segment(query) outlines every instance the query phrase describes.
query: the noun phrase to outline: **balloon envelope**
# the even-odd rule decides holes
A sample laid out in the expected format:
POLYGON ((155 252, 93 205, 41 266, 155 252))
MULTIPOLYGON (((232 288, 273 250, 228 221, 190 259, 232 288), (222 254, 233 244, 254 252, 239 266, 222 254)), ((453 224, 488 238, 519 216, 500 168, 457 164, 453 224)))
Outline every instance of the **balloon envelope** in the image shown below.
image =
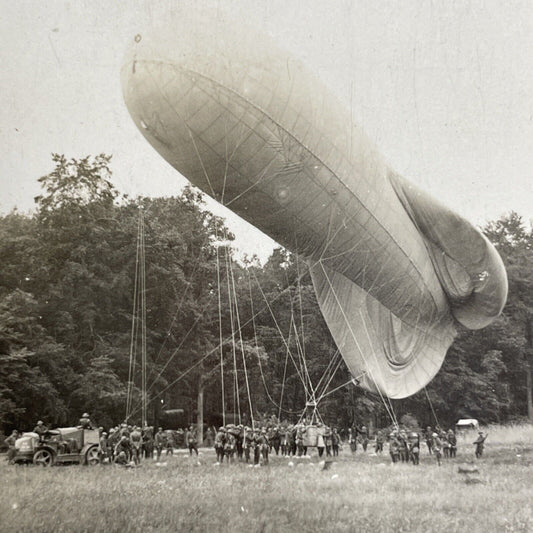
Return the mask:
POLYGON ((306 67, 258 33, 205 20, 199 27, 183 24, 137 37, 122 70, 123 93, 129 112, 142 134, 165 159, 194 184, 295 253, 303 255, 308 262, 321 311, 352 375, 367 389, 396 399, 408 396, 424 387, 436 374, 455 335, 457 321, 470 329, 485 327, 500 313, 507 295, 507 279, 499 254, 483 235, 467 221, 422 192, 392 171, 351 118, 351 114, 306 67))

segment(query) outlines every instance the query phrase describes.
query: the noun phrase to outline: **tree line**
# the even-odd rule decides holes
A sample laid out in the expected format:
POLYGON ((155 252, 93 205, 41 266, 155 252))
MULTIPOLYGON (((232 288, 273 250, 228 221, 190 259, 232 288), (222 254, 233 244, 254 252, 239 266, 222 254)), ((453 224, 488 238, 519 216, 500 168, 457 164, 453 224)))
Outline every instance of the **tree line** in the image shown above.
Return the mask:
MULTIPOLYGON (((145 223, 147 385, 150 423, 164 420, 165 413, 182 408, 184 424, 202 417, 210 424, 276 415, 281 420, 296 421, 313 386, 325 394, 319 413, 333 425, 346 427, 358 422, 384 427, 392 423, 379 397, 347 384, 350 378, 320 312, 305 262, 282 248, 275 249, 263 266, 255 257, 237 260, 232 244, 234 239, 223 220, 206 210, 201 193, 186 187, 179 196, 168 198, 129 198, 119 193, 112 183, 111 157, 105 154, 75 160, 53 153, 54 171, 38 179, 43 192, 35 198, 35 211, 25 214, 14 210, 0 219, 0 425, 6 430, 31 428, 38 418, 53 426, 74 424, 85 410, 103 427, 121 422, 125 416, 129 381, 135 422, 140 416, 140 368, 137 362, 131 371, 131 361, 137 350, 132 334, 133 293, 135 281, 139 210, 143 211, 145 223)), ((418 395, 391 403, 398 417, 412 417, 422 425, 450 426, 460 417, 476 418, 485 423, 533 419, 531 370, 533 355, 533 232, 516 213, 510 213, 482 228, 502 256, 509 278, 509 299, 501 316, 483 331, 460 330, 437 377, 418 395)))

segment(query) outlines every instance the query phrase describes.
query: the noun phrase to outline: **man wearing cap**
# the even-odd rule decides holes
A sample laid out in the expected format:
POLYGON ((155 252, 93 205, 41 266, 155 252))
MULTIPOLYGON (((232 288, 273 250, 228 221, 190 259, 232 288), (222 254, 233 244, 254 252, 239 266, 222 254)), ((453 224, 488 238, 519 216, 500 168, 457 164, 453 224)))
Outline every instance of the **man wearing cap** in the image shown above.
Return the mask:
POLYGON ((92 426, 89 415, 88 413, 83 413, 82 417, 79 419, 79 423, 78 426, 79 426, 83 429, 92 429, 92 426))
POLYGON ((145 426, 142 432, 142 454, 144 458, 153 458, 154 444, 153 427, 145 425, 145 426))
POLYGON ((142 450, 142 433, 139 427, 134 426, 130 435, 131 446, 132 452, 132 457, 136 465, 140 463, 141 454, 142 450))
POLYGON ((243 441, 243 447, 245 462, 249 464, 250 456, 250 450, 254 445, 253 433, 250 427, 245 426, 244 430, 243 441))
POLYGON ((254 458, 254 465, 259 465, 260 461, 261 451, 261 443, 260 432, 259 430, 255 430, 253 434, 253 438, 254 458))
POLYGON ((448 440, 450 446, 449 450, 450 456, 450 458, 454 458, 456 457, 457 447, 457 439, 453 429, 449 429, 447 436, 447 440, 448 440))
POLYGON ((435 431, 432 435, 431 445, 432 449, 432 450, 436 458, 438 466, 441 466, 442 448, 442 443, 439 436, 435 431))
POLYGON ((481 430, 480 432, 479 430, 477 440, 473 443, 476 446, 475 451, 475 455, 478 459, 482 457, 484 448, 484 443, 488 435, 486 437, 481 430))
POLYGON ((15 442, 19 437, 18 432, 15 428, 10 436, 6 438, 4 442, 8 447, 7 457, 6 459, 10 465, 12 464, 17 452, 15 446, 15 442))
POLYGON ((265 428, 263 428, 259 437, 259 442, 261 454, 263 458, 263 464, 268 465, 269 461, 269 454, 270 446, 269 441, 267 436, 267 432, 265 428))
POLYGON ((233 463, 233 457, 235 452, 236 446, 236 439, 234 435, 229 430, 231 425, 228 426, 229 429, 226 431, 224 447, 224 456, 228 458, 228 463, 233 463))
POLYGON ((221 426, 216 434, 214 443, 214 447, 216 452, 218 462, 222 464, 224 457, 224 448, 226 437, 225 427, 221 426))
POLYGON ((33 432, 38 434, 39 437, 39 441, 43 441, 44 435, 47 431, 48 429, 40 419, 37 423, 36 427, 34 428, 33 432))
POLYGON ((159 427, 158 431, 155 436, 154 441, 155 448, 157 453, 157 458, 156 456, 157 461, 159 461, 161 456, 163 447, 166 446, 166 437, 162 429, 162 427, 159 427))
POLYGON ((193 449, 195 452, 197 456, 198 454, 197 439, 197 433, 196 429, 192 424, 187 431, 185 439, 186 442, 185 442, 188 447, 191 457, 193 453, 193 449))
POLYGON ((108 438, 107 434, 104 430, 100 435, 99 442, 99 447, 98 452, 100 463, 103 464, 105 460, 109 458, 108 443, 108 438))
POLYGON ((428 450, 428 452, 431 456, 432 452, 432 436, 433 432, 431 426, 427 426, 425 432, 425 437, 426 443, 428 450))

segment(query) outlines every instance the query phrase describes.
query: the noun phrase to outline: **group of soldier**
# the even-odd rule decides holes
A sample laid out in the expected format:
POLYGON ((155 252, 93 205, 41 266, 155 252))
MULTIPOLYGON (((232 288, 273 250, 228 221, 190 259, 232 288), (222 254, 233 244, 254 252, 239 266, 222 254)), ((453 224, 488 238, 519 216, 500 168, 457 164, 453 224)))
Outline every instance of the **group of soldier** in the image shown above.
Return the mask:
MULTIPOLYGON (((172 455, 176 444, 173 431, 164 431, 161 427, 154 434, 154 428, 150 426, 141 427, 124 423, 111 429, 108 433, 101 430, 99 446, 100 459, 101 463, 112 462, 119 465, 130 464, 139 465, 142 459, 154 458, 159 461, 164 451, 167 456, 172 455)), ((185 442, 191 456, 194 452, 198 456, 198 441, 196 428, 191 425, 185 432, 185 442)))
MULTIPOLYGON (((207 445, 214 444, 218 464, 232 463, 236 460, 256 465, 269 464, 269 454, 273 451, 276 455, 301 457, 307 455, 309 447, 316 447, 319 457, 338 456, 341 445, 341 437, 337 429, 318 422, 311 424, 303 422, 291 425, 268 422, 259 428, 232 424, 223 425, 215 433, 210 427, 206 434, 207 445)), ((142 459, 155 458, 158 462, 163 454, 172 455, 176 444, 176 432, 159 428, 156 433, 153 426, 140 427, 125 422, 112 428, 107 432, 99 428, 99 456, 101 464, 112 463, 120 465, 139 465, 142 459)), ((375 454, 382 454, 387 442, 392 462, 419 464, 420 459, 421 439, 425 440, 428 452, 435 457, 437 464, 441 466, 441 458, 455 458, 457 451, 457 437, 452 429, 445 431, 438 427, 433 430, 430 426, 420 432, 397 428, 389 432, 378 431, 375 436, 375 454)), ((353 454, 359 442, 365 452, 370 441, 369 430, 364 426, 354 426, 348 430, 347 440, 353 454)), ((184 431, 180 430, 180 439, 189 450, 190 455, 198 454, 198 437, 196 427, 192 425, 184 431)), ((15 429, 5 442, 8 446, 8 461, 13 458, 18 433, 15 429)), ((480 431, 474 444, 476 458, 482 457, 486 436, 480 431)), ((78 427, 86 429, 94 429, 88 414, 84 413, 80 419, 78 427)), ((42 439, 47 430, 42 421, 38 421, 33 431, 42 439)))
POLYGON ((310 446, 316 447, 319 457, 325 456, 338 456, 341 441, 337 428, 332 428, 320 423, 309 425, 302 423, 290 425, 283 425, 275 424, 254 428, 242 425, 228 424, 219 428, 215 436, 214 446, 218 465, 225 461, 231 463, 236 460, 257 465, 262 464, 267 465, 269 461, 269 455, 273 450, 276 455, 301 457, 306 455, 310 446))

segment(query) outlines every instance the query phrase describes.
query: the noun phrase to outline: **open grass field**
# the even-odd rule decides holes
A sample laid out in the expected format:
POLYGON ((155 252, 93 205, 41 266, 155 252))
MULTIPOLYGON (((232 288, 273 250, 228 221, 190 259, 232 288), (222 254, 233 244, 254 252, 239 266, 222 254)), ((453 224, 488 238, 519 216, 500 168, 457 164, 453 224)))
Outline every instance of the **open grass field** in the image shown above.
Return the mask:
POLYGON ((474 460, 472 444, 475 434, 459 439, 458 458, 444 461, 440 469, 422 446, 421 465, 391 464, 388 454, 376 456, 370 450, 353 455, 345 448, 336 462, 324 471, 314 451, 311 459, 290 459, 273 456, 269 467, 252 468, 240 463, 216 466, 212 450, 203 450, 198 462, 182 452, 163 460, 166 464, 145 461, 140 468, 63 466, 46 468, 1 465, 0 532, 126 532, 130 531, 187 532, 319 532, 340 531, 373 533, 394 531, 415 532, 533 532, 533 426, 489 428, 485 456, 476 463, 480 471, 475 483, 468 483, 464 475, 458 473, 458 465, 474 460))

